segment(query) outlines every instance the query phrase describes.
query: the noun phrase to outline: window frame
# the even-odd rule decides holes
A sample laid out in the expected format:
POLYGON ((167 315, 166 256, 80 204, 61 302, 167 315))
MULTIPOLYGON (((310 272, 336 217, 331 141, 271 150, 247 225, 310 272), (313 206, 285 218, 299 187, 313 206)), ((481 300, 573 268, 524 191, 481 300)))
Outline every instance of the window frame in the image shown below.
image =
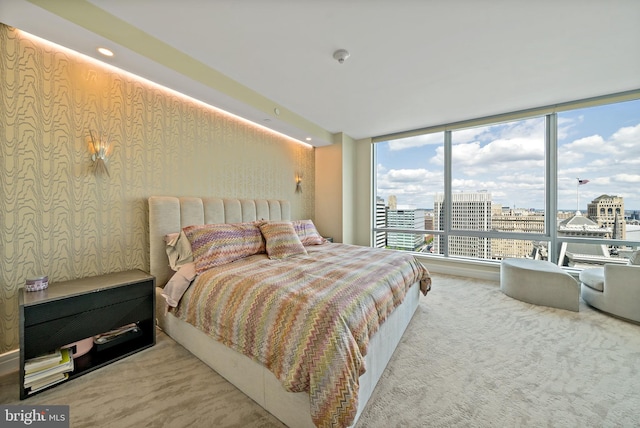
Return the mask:
MULTIPOLYGON (((565 111, 618 103, 640 99, 640 89, 604 96, 591 98, 549 106, 481 118, 380 136, 372 138, 372 144, 403 138, 439 132, 444 132, 444 226, 442 230, 412 229, 377 227, 375 222, 377 191, 377 151, 373 148, 372 164, 373 218, 371 233, 371 243, 375 245, 377 233, 384 232, 416 234, 429 234, 442 236, 444 254, 414 253, 426 257, 467 258, 449 255, 448 241, 450 236, 476 237, 491 239, 506 239, 548 242, 548 260, 558 262, 562 243, 575 243, 599 245, 640 246, 640 241, 613 239, 595 239, 591 238, 558 236, 557 223, 548 219, 557 218, 558 166, 558 120, 557 113, 565 111), (544 233, 493 231, 478 231, 453 229, 451 223, 453 209, 452 192, 452 131, 538 117, 545 117, 545 216, 544 233)), ((496 259, 471 259, 499 263, 496 259)))

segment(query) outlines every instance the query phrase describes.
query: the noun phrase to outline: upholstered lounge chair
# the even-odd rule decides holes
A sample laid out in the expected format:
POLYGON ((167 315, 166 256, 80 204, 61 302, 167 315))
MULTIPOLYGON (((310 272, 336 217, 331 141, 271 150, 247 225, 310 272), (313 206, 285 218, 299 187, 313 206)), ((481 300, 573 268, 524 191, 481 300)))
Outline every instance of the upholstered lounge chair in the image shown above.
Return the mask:
POLYGON ((548 261, 519 258, 502 259, 500 273, 500 288, 503 293, 515 299, 533 304, 574 311, 579 311, 579 305, 580 287, 574 277, 555 264, 548 261))
POLYGON ((587 269, 583 270, 579 276, 581 284, 581 297, 588 304, 600 310, 615 316, 640 323, 640 265, 627 265, 605 264, 604 267, 587 269))

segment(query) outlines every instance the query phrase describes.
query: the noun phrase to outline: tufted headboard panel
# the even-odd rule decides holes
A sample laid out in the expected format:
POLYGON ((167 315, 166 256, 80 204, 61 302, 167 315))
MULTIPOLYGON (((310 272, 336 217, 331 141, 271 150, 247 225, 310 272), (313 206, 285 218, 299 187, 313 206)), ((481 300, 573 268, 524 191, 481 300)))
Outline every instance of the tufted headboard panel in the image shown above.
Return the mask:
POLYGON ((156 196, 150 196, 149 201, 150 261, 150 273, 156 277, 156 285, 163 287, 173 274, 168 264, 164 238, 168 234, 178 232, 185 226, 200 224, 227 223, 237 223, 261 220, 291 220, 291 210, 290 203, 286 200, 211 198, 156 196))

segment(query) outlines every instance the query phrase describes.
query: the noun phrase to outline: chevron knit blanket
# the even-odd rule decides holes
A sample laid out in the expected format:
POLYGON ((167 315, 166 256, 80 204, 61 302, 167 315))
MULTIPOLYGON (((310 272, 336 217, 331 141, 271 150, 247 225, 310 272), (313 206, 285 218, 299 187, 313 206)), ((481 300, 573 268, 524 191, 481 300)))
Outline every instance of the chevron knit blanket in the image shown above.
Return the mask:
POLYGON ((176 315, 224 344, 262 364, 275 374, 286 390, 293 392, 309 391, 312 419, 318 427, 341 427, 350 425, 355 418, 358 402, 359 377, 365 372, 364 359, 370 338, 396 307, 401 304, 411 284, 419 282, 423 295, 429 291, 431 282, 428 271, 408 253, 339 244, 307 246, 308 254, 270 261, 263 253, 207 270, 198 276, 176 310, 176 315))

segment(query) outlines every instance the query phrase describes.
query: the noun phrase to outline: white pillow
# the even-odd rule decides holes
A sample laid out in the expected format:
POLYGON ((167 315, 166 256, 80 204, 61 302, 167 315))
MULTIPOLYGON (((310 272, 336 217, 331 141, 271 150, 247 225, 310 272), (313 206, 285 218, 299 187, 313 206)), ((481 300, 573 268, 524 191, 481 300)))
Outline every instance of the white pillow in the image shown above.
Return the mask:
POLYGON ((183 231, 177 233, 173 233, 165 236, 166 252, 169 260, 169 264, 172 270, 178 271, 181 266, 193 262, 193 258, 191 244, 183 231))
POLYGON ((166 299, 168 306, 176 307, 183 295, 190 285, 196 275, 195 266, 194 262, 183 264, 176 273, 172 277, 165 286, 161 294, 166 299))
POLYGON ((631 265, 640 265, 640 250, 637 250, 631 254, 628 260, 628 264, 631 265))

